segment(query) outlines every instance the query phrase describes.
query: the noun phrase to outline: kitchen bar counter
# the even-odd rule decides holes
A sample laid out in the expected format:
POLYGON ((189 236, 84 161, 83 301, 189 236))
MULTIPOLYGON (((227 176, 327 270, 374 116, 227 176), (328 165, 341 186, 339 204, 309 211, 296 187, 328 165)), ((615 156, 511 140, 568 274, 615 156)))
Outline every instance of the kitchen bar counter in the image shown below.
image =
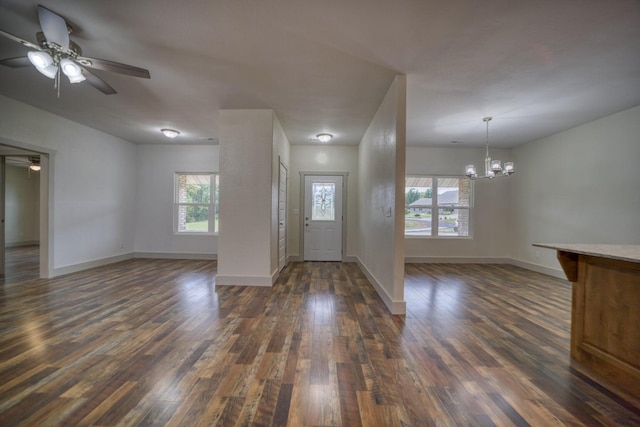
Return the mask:
POLYGON ((556 250, 558 259, 568 279, 572 284, 571 357, 592 372, 596 373, 627 392, 635 398, 640 398, 640 245, 557 244, 537 243, 534 246, 556 250))

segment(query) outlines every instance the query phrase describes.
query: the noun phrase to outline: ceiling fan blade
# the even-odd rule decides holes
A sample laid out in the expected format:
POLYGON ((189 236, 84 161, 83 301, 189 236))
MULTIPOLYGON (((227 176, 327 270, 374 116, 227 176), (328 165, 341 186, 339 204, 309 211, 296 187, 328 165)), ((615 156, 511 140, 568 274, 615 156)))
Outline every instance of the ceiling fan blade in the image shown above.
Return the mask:
POLYGON ((27 47, 38 50, 42 49, 38 46, 28 41, 22 39, 12 34, 2 30, 0 30, 0 35, 17 42, 27 47))
POLYGON ((149 71, 145 69, 129 65, 107 60, 85 57, 77 57, 76 61, 85 66, 91 68, 123 74, 131 76, 150 79, 150 75, 149 71))
POLYGON ((25 56, 26 57, 7 58, 9 59, 0 60, 0 65, 2 65, 14 68, 25 67, 30 66, 32 65, 29 59, 25 56))
POLYGON ((116 94, 117 92, 116 90, 98 76, 92 73, 84 67, 80 66, 82 71, 82 75, 85 77, 87 82, 95 88, 107 95, 116 94))
POLYGON ((53 42, 60 46, 64 51, 68 50, 69 44, 69 36, 66 21, 60 16, 41 5, 38 5, 38 14, 41 27, 49 43, 53 42))

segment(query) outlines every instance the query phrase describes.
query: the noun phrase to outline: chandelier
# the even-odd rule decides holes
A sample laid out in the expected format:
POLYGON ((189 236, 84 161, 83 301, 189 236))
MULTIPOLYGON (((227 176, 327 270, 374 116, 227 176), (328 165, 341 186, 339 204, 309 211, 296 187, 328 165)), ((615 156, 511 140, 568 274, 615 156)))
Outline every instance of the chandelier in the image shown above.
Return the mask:
POLYGON ((486 146, 485 169, 485 175, 479 177, 475 166, 471 164, 465 166, 465 175, 471 179, 481 179, 485 178, 492 179, 498 176, 508 176, 514 173, 515 171, 513 162, 504 162, 504 168, 501 164, 500 160, 492 160, 489 154, 489 123, 492 119, 492 117, 486 117, 482 119, 486 124, 486 146))

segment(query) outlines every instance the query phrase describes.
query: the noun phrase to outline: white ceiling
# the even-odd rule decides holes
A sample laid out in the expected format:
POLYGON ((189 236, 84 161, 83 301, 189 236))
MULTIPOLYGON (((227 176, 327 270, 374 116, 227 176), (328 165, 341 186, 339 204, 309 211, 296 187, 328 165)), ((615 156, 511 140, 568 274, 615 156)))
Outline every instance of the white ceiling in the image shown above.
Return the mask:
MULTIPOLYGON (((217 138, 219 109, 274 108, 292 144, 310 144, 309 139, 321 131, 335 134, 332 144, 358 144, 396 73, 407 74, 407 140, 409 145, 447 145, 454 140, 462 141, 462 146, 481 146, 485 139, 483 116, 493 116, 489 134, 492 146, 513 147, 640 104, 640 0, 446 0, 317 0, 225 0, 135 0, 94 1, 80 0, 40 0, 43 5, 66 18, 75 29, 71 36, 87 56, 126 63, 151 70, 151 80, 95 71, 120 93, 106 96, 85 83, 71 85, 65 80, 58 100, 51 81, 31 67, 18 69, 0 66, 0 94, 13 98, 135 143, 168 143, 158 130, 167 126, 183 132, 173 143, 212 143, 206 138, 217 138)), ((36 0, 0 0, 0 28, 35 43, 38 25, 36 0)), ((27 48, 10 40, 0 37, 0 59, 26 55, 27 48)))

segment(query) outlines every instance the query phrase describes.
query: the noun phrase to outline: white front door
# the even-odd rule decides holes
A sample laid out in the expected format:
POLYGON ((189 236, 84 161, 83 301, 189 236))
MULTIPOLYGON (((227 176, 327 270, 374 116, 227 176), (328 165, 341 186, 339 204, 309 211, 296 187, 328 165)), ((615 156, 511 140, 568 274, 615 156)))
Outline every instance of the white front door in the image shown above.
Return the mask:
POLYGON ((282 270, 286 264, 286 212, 287 204, 286 206, 287 188, 287 168, 280 162, 279 189, 278 202, 279 206, 278 211, 278 242, 279 240, 278 249, 278 254, 279 258, 278 265, 278 271, 282 270))
POLYGON ((343 215, 342 210, 343 176, 305 176, 304 236, 304 260, 315 261, 342 261, 342 227, 343 215))

